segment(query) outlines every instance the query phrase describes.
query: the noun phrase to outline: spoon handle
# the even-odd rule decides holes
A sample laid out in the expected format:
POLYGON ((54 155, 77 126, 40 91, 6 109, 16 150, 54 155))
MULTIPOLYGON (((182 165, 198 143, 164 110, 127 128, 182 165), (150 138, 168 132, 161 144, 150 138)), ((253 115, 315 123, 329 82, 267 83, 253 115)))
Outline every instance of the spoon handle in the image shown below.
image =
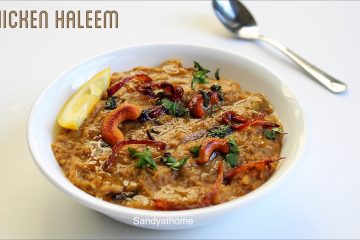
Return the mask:
POLYGON ((326 73, 320 69, 316 67, 289 49, 281 43, 271 38, 263 36, 260 36, 258 39, 270 44, 282 52, 295 62, 295 63, 307 73, 315 80, 321 84, 329 90, 334 93, 341 93, 347 91, 347 85, 326 73))

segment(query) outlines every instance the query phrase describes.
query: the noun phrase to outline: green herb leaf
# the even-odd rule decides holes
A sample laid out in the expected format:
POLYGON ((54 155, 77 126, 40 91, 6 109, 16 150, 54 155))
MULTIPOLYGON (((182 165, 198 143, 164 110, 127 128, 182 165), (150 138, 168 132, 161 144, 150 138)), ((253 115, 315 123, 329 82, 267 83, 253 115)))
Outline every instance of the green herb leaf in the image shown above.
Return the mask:
POLYGON ((178 170, 183 166, 185 165, 188 159, 188 157, 181 159, 183 160, 177 161, 173 156, 169 155, 168 156, 164 156, 162 159, 163 162, 167 165, 174 170, 178 170))
POLYGON ((191 154, 195 157, 198 157, 199 156, 200 146, 194 146, 190 148, 190 150, 191 154))
POLYGON ((266 138, 271 139, 272 139, 272 140, 277 138, 278 134, 284 134, 284 132, 279 128, 273 128, 271 129, 264 129, 264 132, 263 133, 266 138))
POLYGON ((176 108, 177 106, 175 102, 173 102, 166 98, 162 98, 160 102, 163 107, 172 115, 175 115, 176 111, 176 108))
POLYGON ((220 80, 219 71, 221 69, 217 69, 214 75, 216 79, 216 80, 220 80))
POLYGON ((194 69, 197 71, 202 71, 208 73, 211 71, 207 69, 206 69, 200 65, 197 61, 194 61, 194 69))
POLYGON ((210 82, 205 78, 207 78, 206 74, 210 72, 208 69, 206 69, 199 64, 198 62, 194 61, 194 69, 193 76, 191 84, 191 88, 194 89, 194 84, 205 84, 210 82))
POLYGON ((136 164, 136 167, 141 168, 147 167, 151 167, 154 170, 158 169, 156 163, 152 157, 150 150, 147 148, 141 152, 137 151, 136 150, 132 148, 128 148, 129 154, 130 152, 131 157, 136 158, 138 158, 138 160, 136 164))
POLYGON ((197 84, 206 84, 210 82, 206 79, 206 73, 203 71, 198 71, 193 73, 193 76, 191 84, 191 88, 194 89, 194 86, 195 82, 197 84))
POLYGON ((168 100, 170 99, 164 98, 160 100, 160 104, 165 108, 170 115, 177 116, 177 117, 187 115, 188 113, 188 109, 180 102, 175 102, 168 100))
POLYGON ((105 109, 112 110, 116 108, 117 106, 116 99, 117 97, 115 96, 111 96, 113 97, 109 97, 105 102, 105 109))
POLYGON ((229 139, 230 151, 230 152, 235 153, 239 153, 239 149, 237 148, 239 148, 237 142, 233 139, 229 139))
POLYGON ((233 131, 231 127, 227 125, 219 125, 221 126, 217 126, 209 130, 208 133, 209 136, 219 138, 223 138, 228 135, 232 133, 233 131))
POLYGON ((226 154, 225 158, 226 162, 230 165, 229 166, 233 168, 237 166, 238 162, 238 153, 229 153, 227 154, 226 154))
POLYGON ((239 148, 237 142, 233 139, 229 139, 228 143, 229 143, 230 150, 228 154, 226 154, 225 159, 229 166, 234 167, 238 165, 239 159, 239 148))
POLYGON ((129 147, 128 150, 129 154, 130 152, 131 157, 135 157, 135 154, 138 152, 134 149, 129 147))

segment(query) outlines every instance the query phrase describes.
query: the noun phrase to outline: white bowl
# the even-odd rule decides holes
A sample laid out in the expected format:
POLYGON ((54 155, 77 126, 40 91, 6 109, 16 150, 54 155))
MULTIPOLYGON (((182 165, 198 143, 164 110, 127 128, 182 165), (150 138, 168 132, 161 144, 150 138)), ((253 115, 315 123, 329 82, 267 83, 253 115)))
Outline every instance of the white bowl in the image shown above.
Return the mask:
POLYGON ((265 66, 247 58, 224 50, 203 46, 183 44, 154 44, 131 47, 113 51, 85 61, 78 65, 73 67, 53 81, 41 94, 32 108, 28 123, 28 143, 34 159, 37 165, 42 172, 52 183, 79 203, 124 223, 140 227, 155 229, 183 229, 202 225, 216 219, 221 215, 237 209, 267 193, 285 179, 304 150, 306 139, 306 125, 303 111, 293 93, 279 77, 265 66), (194 59, 213 71, 220 67, 222 76, 240 82, 243 88, 250 91, 264 93, 273 105, 284 126, 285 130, 289 134, 285 137, 281 155, 287 157, 281 163, 271 178, 264 184, 254 191, 242 197, 219 205, 198 209, 178 211, 160 211, 135 209, 113 204, 94 197, 77 188, 65 177, 54 156, 50 145, 54 139, 54 127, 57 115, 61 107, 69 96, 93 75, 106 67, 110 66, 113 71, 127 70, 139 65, 154 66, 169 58, 178 58, 182 60, 185 66, 192 66, 194 59))

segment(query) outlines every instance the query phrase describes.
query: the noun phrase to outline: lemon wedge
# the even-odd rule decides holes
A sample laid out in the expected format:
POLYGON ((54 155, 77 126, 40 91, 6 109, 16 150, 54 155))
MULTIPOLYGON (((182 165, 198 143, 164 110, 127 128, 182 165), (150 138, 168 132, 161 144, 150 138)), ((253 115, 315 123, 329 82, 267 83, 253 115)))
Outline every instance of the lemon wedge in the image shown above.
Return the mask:
POLYGON ((86 118, 93 108, 99 101, 104 91, 109 87, 110 81, 111 71, 109 67, 104 70, 99 72, 77 90, 68 100, 63 107, 58 116, 57 120, 58 124, 64 128, 74 130, 78 130, 86 118))

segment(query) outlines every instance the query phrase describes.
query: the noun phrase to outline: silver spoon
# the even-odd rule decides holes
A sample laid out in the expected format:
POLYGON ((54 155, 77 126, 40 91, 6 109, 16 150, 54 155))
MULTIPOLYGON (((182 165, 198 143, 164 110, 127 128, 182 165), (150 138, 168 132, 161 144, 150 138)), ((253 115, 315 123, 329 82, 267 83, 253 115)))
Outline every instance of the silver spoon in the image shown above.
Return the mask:
POLYGON ((244 5, 237 0, 213 0, 213 7, 216 14, 219 19, 227 29, 236 34, 239 38, 247 40, 259 40, 270 44, 282 52, 292 60, 315 80, 324 86, 333 93, 339 93, 347 91, 347 85, 331 76, 308 62, 279 42, 269 37, 261 35, 259 28, 254 18, 244 5))

